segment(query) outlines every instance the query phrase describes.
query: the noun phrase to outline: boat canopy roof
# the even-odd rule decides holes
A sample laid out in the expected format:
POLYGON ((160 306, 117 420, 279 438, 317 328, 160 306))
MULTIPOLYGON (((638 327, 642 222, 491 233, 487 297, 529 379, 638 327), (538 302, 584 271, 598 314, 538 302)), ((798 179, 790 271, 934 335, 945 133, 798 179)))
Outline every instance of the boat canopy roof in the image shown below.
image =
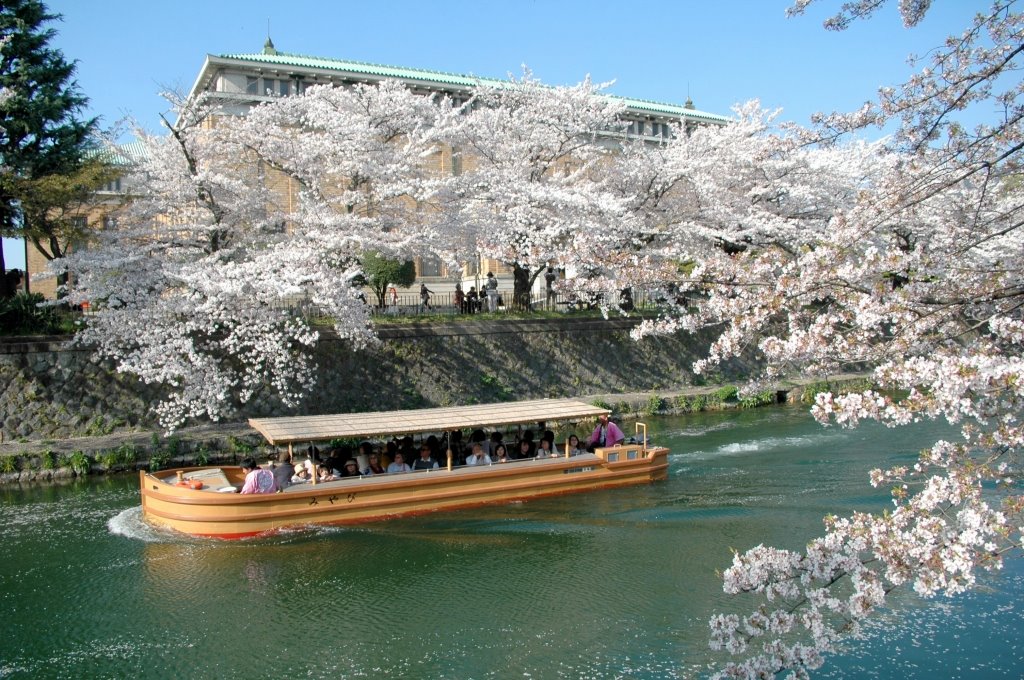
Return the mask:
POLYGON ((325 441, 337 438, 362 438, 378 436, 450 431, 458 429, 474 429, 480 427, 581 419, 611 413, 608 409, 575 400, 563 399, 544 399, 527 401, 396 411, 250 419, 248 424, 261 433, 271 445, 313 441, 325 441))

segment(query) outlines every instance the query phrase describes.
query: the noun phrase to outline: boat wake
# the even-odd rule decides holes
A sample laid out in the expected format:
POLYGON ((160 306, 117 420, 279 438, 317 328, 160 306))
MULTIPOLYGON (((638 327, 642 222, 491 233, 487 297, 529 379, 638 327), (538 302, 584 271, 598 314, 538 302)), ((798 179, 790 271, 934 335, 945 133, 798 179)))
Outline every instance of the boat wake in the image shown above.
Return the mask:
POLYGON ((762 452, 788 450, 803 450, 822 446, 831 441, 843 438, 843 433, 823 433, 784 437, 768 437, 746 441, 724 443, 712 449, 700 449, 679 453, 671 454, 670 459, 691 460, 699 460, 757 452, 762 452))
MULTIPOLYGON (((217 540, 190 536, 168 529, 150 525, 143 518, 141 505, 125 509, 107 521, 108 531, 112 534, 148 543, 165 543, 194 544, 217 540)), ((347 526, 313 525, 302 525, 293 527, 283 528, 266 534, 240 539, 236 542, 261 540, 282 543, 305 540, 319 536, 349 533, 366 530, 347 526)))
POLYGON ((659 431, 650 438, 662 441, 674 438, 685 438, 700 437, 714 432, 732 429, 736 427, 735 423, 727 421, 716 423, 697 426, 690 426, 682 428, 659 431))
POLYGON ((172 532, 154 527, 144 521, 142 515, 142 505, 128 508, 108 520, 107 526, 110 533, 149 543, 160 543, 175 542, 176 537, 180 543, 181 536, 172 532))

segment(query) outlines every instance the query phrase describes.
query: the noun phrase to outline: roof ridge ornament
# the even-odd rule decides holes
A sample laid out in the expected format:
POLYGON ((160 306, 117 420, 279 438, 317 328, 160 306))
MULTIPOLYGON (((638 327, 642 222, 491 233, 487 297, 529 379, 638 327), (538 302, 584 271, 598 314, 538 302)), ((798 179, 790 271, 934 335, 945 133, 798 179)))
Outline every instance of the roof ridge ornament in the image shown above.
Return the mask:
POLYGON ((263 54, 272 55, 277 55, 278 53, 268 33, 268 35, 262 51, 263 54))

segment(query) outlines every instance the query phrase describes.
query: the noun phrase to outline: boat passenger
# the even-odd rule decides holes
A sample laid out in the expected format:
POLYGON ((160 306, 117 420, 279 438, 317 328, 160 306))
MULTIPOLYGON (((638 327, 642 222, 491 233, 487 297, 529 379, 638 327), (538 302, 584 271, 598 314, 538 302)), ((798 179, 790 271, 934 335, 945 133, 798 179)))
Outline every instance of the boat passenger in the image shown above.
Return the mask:
POLYGON ((568 440, 569 456, 576 456, 585 453, 585 449, 581 446, 580 441, 577 435, 573 434, 569 436, 568 440))
POLYGON ((368 463, 366 467, 361 472, 364 476, 380 474, 385 474, 386 470, 380 463, 378 454, 374 453, 370 453, 367 457, 368 463))
POLYGON ((469 447, 471 451, 473 445, 480 444, 485 452, 489 452, 489 448, 487 445, 487 436, 482 429, 475 429, 470 436, 469 447))
POLYGON ((421 470, 438 469, 439 465, 435 459, 431 456, 431 449, 429 445, 425 443, 420 448, 420 455, 418 459, 416 459, 412 465, 412 470, 421 470))
POLYGON ((510 461, 505 444, 498 444, 495 450, 494 455, 494 461, 498 463, 503 463, 510 462, 510 461))
POLYGON ((494 454, 498 445, 502 444, 503 436, 501 431, 495 430, 491 433, 489 442, 485 442, 488 444, 484 446, 484 452, 490 455, 494 454))
POLYGON ((404 461, 404 456, 402 451, 396 452, 394 461, 387 468, 387 473, 397 473, 410 472, 411 468, 404 461))
POLYGON ((362 476, 359 470, 357 461, 353 459, 350 459, 345 462, 341 475, 342 478, 357 477, 362 476))
POLYGON ((273 471, 274 478, 278 488, 283 489, 290 485, 292 476, 295 474, 295 469, 291 461, 291 457, 288 451, 282 451, 278 456, 278 462, 273 471))
POLYGON ((620 445, 625 439, 625 434, 611 421, 605 413, 598 417, 599 421, 588 441, 587 450, 592 452, 597 447, 607 447, 620 445))
POLYGON ((492 460, 483 450, 481 444, 475 444, 473 447, 473 452, 466 460, 466 465, 488 465, 492 464, 492 460))
POLYGON ((532 442, 525 440, 520 441, 516 455, 516 459, 525 459, 533 457, 533 453, 532 442))
POLYGON ((343 476, 344 462, 347 457, 343 451, 336 447, 332 447, 323 462, 333 474, 337 477, 343 476))
POLYGON ((380 463, 386 469, 395 459, 395 455, 398 450, 398 443, 395 439, 390 441, 386 442, 384 451, 380 463))
POLYGON ((536 444, 534 441, 534 436, 532 430, 526 429, 521 432, 521 442, 526 442, 529 446, 529 451, 524 451, 521 445, 519 451, 519 458, 531 458, 535 456, 536 452, 536 444))
POLYGON ((317 481, 322 482, 333 481, 340 478, 325 464, 321 464, 317 466, 317 481))
POLYGON ((245 494, 267 494, 277 492, 277 486, 272 472, 258 467, 252 458, 247 458, 242 461, 241 466, 246 475, 244 483, 240 493, 245 494))
POLYGON ((546 439, 541 439, 536 454, 536 459, 554 457, 558 454, 553 449, 550 441, 546 439))
POLYGON ((293 475, 290 480, 291 484, 299 484, 309 482, 310 476, 305 465, 301 465, 296 468, 293 475))

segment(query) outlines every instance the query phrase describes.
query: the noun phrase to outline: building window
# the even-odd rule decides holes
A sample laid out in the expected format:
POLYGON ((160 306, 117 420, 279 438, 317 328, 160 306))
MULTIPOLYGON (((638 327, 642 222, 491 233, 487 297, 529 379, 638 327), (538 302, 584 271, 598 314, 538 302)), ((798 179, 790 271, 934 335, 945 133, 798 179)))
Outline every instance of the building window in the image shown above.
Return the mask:
POLYGON ((259 95, 259 79, 251 76, 247 76, 246 81, 246 94, 259 95))
POLYGON ((279 94, 282 96, 288 96, 290 93, 289 81, 283 79, 279 81, 279 94))
POLYGON ((120 192, 122 187, 121 186, 121 178, 117 178, 105 184, 105 191, 110 192, 120 192))
POLYGON ((117 217, 110 215, 105 215, 103 218, 103 229, 108 230, 116 229, 118 222, 117 217))

